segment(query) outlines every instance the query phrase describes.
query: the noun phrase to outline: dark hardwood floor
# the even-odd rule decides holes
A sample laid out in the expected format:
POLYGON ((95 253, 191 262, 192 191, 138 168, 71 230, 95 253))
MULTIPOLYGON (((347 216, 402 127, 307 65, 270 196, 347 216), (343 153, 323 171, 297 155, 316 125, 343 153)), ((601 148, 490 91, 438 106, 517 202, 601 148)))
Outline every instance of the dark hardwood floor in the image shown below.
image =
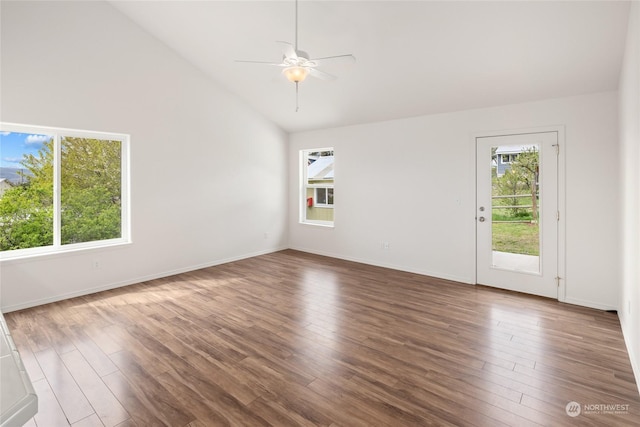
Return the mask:
POLYGON ((640 425, 640 399, 616 315, 539 298, 316 256, 289 250, 11 313, 5 316, 39 397, 40 409, 30 426, 191 426, 404 426, 414 425, 497 426, 561 425, 604 426, 640 425), (567 403, 577 401, 582 412, 574 418, 566 414, 567 403))

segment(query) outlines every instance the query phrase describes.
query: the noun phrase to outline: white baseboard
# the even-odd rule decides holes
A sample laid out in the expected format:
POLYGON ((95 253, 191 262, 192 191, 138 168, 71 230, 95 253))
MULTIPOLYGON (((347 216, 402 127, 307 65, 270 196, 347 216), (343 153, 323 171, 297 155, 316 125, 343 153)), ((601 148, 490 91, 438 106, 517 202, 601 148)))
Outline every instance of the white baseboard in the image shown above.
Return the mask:
POLYGON ((300 247, 290 247, 290 249, 313 254, 355 262, 370 265, 417 274, 468 284, 475 285, 474 280, 470 278, 466 277, 451 275, 425 270, 417 269, 405 266, 401 266, 389 263, 382 263, 355 257, 351 257, 333 253, 327 253, 306 248, 300 247))
POLYGON ((162 278, 223 264, 275 252, 286 249, 288 247, 279 247, 271 249, 250 253, 200 264, 143 276, 136 277, 117 282, 95 287, 87 288, 81 290, 26 302, 9 306, 2 307, 2 313, 7 313, 68 299, 131 285, 143 282, 162 278))
POLYGON ((619 309, 615 306, 611 306, 592 301, 584 300, 573 298, 565 298, 562 302, 585 307, 597 309, 605 311, 616 311, 619 309))

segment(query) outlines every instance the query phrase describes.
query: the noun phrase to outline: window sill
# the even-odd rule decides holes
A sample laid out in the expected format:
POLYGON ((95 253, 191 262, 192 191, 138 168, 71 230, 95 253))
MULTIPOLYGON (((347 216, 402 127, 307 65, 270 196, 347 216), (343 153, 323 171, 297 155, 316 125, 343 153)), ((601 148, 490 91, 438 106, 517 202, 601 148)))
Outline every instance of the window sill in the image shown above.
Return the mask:
POLYGON ((319 221, 300 221, 299 224, 319 227, 330 228, 334 228, 334 224, 333 222, 319 221))
POLYGON ((115 239, 98 243, 92 242, 88 244, 84 243, 70 245, 67 247, 49 247, 25 249, 12 251, 4 253, 0 253, 0 264, 11 264, 15 263, 35 261, 41 258, 54 258, 64 256, 71 254, 77 254, 86 253, 92 251, 109 250, 133 244, 130 240, 120 239, 115 239))

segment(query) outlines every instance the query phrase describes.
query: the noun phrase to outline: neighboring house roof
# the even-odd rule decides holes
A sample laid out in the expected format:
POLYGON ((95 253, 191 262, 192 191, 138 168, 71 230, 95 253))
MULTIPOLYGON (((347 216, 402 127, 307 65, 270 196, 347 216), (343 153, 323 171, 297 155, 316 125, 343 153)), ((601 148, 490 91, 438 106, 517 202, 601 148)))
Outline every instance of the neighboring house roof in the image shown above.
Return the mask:
POLYGON ((0 178, 0 197, 2 197, 6 191, 7 191, 13 187, 13 185, 8 179, 4 178, 0 178))
POLYGON ((313 180, 328 180, 334 178, 334 156, 322 156, 308 166, 307 175, 308 173, 308 179, 313 180))
POLYGON ((537 149, 537 145, 515 145, 513 146, 499 146, 496 151, 495 153, 498 154, 516 154, 535 149, 537 149))

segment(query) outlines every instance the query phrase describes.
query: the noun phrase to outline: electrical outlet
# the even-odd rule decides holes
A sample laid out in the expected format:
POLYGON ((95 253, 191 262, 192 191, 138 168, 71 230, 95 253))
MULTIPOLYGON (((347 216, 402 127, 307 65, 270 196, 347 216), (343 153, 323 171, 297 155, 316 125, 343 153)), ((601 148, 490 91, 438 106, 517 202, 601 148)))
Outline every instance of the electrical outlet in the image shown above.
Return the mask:
POLYGON ((630 316, 631 312, 631 300, 628 300, 628 313, 630 316))
POLYGON ((264 239, 268 239, 269 236, 267 232, 266 231, 263 235, 264 239))
POLYGON ((382 249, 385 250, 389 250, 390 248, 390 243, 385 241, 383 241, 382 244, 382 249))
POLYGON ((95 271, 96 270, 101 268, 101 264, 99 260, 95 259, 94 259, 92 263, 92 267, 95 271))

